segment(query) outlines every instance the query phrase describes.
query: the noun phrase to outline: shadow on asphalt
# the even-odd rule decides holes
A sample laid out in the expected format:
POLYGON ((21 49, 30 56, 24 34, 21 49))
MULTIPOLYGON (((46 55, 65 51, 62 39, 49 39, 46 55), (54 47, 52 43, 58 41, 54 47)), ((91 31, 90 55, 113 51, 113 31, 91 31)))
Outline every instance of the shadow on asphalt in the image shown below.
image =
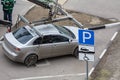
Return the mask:
MULTIPOLYGON (((35 64, 38 65, 45 65, 49 63, 51 63, 55 61, 61 61, 65 59, 66 61, 66 59, 71 60, 69 59, 74 59, 79 60, 72 55, 64 55, 66 56, 61 56, 49 58, 38 60, 39 61, 35 64)), ((5 57, 6 63, 7 61, 9 65, 15 67, 27 67, 23 64, 24 63, 15 62, 11 60, 5 55, 3 54, 4 59, 5 57)), ((32 66, 26 68, 32 68, 37 66, 32 65, 34 66, 32 66)))

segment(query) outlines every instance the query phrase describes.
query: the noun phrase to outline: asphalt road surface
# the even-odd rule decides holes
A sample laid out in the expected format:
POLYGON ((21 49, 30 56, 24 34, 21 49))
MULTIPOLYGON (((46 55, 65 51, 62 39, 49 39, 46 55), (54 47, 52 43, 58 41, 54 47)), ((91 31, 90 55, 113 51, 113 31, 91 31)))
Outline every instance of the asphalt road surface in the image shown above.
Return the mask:
POLYGON ((83 12, 94 15, 99 16, 105 18, 112 19, 116 19, 120 20, 120 11, 119 7, 120 3, 120 0, 68 0, 66 4, 63 6, 67 9, 74 10, 76 11, 83 12))
MULTIPOLYGON (((4 54, 2 51, 1 45, 0 47, 0 78, 3 80, 84 80, 85 78, 85 63, 84 61, 80 61, 72 56, 65 56, 53 58, 42 60, 41 60, 38 62, 36 67, 32 67, 28 68, 22 64, 13 62, 8 59, 4 54)), ((109 29, 103 29, 95 31, 95 61, 93 62, 89 62, 89 72, 90 72, 94 64, 96 64, 96 63, 104 49, 105 47, 106 49, 107 45, 114 34, 118 29, 119 28, 113 28, 109 29)), ((79 7, 79 4, 76 3, 77 7, 79 7)), ((98 8, 99 8, 99 6, 95 7, 98 8)), ((23 3, 19 3, 19 5, 21 4, 23 3)), ((90 3, 89 0, 88 2, 90 3)), ((71 5, 70 3, 69 5, 71 5)), ((79 11, 78 9, 77 11, 79 11)), ((1 18, 1 14, 0 16, 1 18)), ((71 8, 72 10, 72 7, 71 8)), ((97 13, 97 10, 96 11, 97 13)))
MULTIPOLYGON (((86 70, 85 65, 85 61, 80 61, 74 57, 70 55, 66 56, 59 57, 53 58, 51 58, 43 60, 38 61, 37 66, 35 67, 30 67, 28 68, 22 64, 13 62, 6 57, 2 51, 1 45, 0 48, 0 78, 4 80, 84 80, 85 78, 85 74, 86 70)), ((114 28, 112 29, 104 29, 95 31, 95 51, 96 49, 95 57, 95 61, 93 62, 89 62, 89 71, 91 71, 91 69, 98 59, 101 54, 103 50, 106 46, 103 45, 108 43, 111 38, 112 37, 109 37, 114 35, 114 32, 116 32, 118 28, 114 28), (111 33, 106 33, 106 32, 110 32, 111 33)))

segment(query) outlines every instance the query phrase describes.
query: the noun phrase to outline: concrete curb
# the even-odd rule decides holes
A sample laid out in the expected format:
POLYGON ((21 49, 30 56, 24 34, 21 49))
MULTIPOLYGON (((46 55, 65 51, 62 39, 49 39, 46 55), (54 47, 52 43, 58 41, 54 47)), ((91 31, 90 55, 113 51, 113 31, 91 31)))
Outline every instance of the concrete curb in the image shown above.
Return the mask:
POLYGON ((66 0, 62 5, 64 6, 68 1, 69 0, 66 0))
POLYGON ((103 25, 90 28, 84 28, 90 30, 95 30, 102 29, 115 27, 120 25, 120 22, 115 22, 117 23, 112 23, 103 25))
POLYGON ((35 8, 35 4, 34 4, 31 6, 26 10, 22 13, 22 15, 26 15, 28 11, 29 12, 34 6, 35 8))
MULTIPOLYGON (((32 8, 35 7, 35 4, 34 4, 31 6, 29 8, 23 11, 20 15, 23 15, 23 16, 27 14, 27 12, 29 12, 32 8)), ((15 24, 14 23, 12 27, 14 27, 17 24, 17 22, 15 24)), ((16 20, 16 21, 18 21, 16 20)))
MULTIPOLYGON (((118 34, 119 30, 118 31, 117 30, 111 38, 108 44, 99 57, 98 60, 97 60, 92 68, 89 73, 89 78, 91 76, 94 71, 101 60, 107 51, 108 49, 111 45, 114 40, 118 34)), ((120 25, 120 22, 116 23, 110 24, 105 24, 104 26, 100 26, 100 28, 97 28, 97 27, 90 30, 104 29, 103 28, 105 29, 106 28, 108 28, 120 25)))

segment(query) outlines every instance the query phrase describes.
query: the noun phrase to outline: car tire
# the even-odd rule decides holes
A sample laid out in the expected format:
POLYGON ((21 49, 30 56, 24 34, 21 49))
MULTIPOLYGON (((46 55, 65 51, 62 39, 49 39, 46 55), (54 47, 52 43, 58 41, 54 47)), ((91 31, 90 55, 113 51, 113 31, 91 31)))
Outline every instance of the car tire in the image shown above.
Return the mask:
POLYGON ((29 55, 25 58, 24 63, 27 67, 34 65, 35 65, 38 59, 38 56, 34 54, 31 54, 29 55))
POLYGON ((73 55, 77 58, 79 57, 78 48, 79 47, 75 48, 73 55))

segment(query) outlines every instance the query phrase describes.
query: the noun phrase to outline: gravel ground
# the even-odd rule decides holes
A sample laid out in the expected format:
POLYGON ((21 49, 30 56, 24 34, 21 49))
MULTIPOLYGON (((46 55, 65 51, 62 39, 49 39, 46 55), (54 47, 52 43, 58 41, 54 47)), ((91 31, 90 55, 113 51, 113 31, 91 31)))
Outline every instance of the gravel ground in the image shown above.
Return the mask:
MULTIPOLYGON (((104 58, 102 62, 97 66, 99 66, 96 70, 98 71, 95 71, 95 74, 93 79, 90 80, 120 80, 119 78, 120 76, 120 63, 119 65, 120 61, 119 55, 120 43, 120 31, 117 37, 114 41, 113 43, 112 41, 112 45, 108 50, 106 54, 107 54, 104 58)), ((86 14, 84 13, 80 13, 71 11, 67 11, 73 16, 80 22, 85 26, 83 27, 90 27, 94 26, 99 25, 110 23, 112 22, 103 18, 98 17, 91 15, 86 14)), ((35 6, 34 8, 27 13, 28 14, 24 16, 31 22, 34 21, 39 20, 44 17, 48 16, 48 10, 46 9, 44 9, 38 6, 35 6)), ((61 21, 63 22, 58 22, 54 24, 61 25, 75 25, 71 22, 69 21, 61 21)), ((21 22, 20 21, 19 26, 21 26, 24 24, 21 22)))

